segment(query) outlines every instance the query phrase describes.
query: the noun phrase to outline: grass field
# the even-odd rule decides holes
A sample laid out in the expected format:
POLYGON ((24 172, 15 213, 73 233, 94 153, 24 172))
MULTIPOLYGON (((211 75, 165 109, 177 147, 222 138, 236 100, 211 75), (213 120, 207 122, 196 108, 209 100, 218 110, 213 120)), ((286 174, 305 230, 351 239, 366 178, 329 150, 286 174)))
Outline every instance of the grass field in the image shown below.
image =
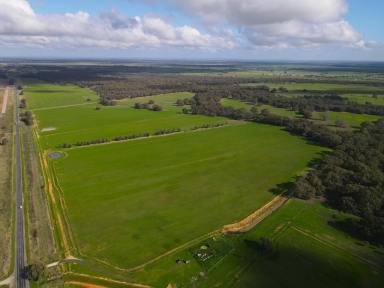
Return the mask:
POLYGON ((69 150, 64 157, 53 161, 57 176, 64 192, 68 215, 78 244, 85 255, 104 260, 123 267, 131 267, 149 260, 192 239, 219 228, 223 225, 241 219, 272 198, 273 194, 268 191, 280 183, 288 181, 295 175, 303 170, 311 159, 319 155, 323 148, 306 144, 303 140, 292 136, 276 127, 253 124, 246 125, 235 126, 136 141, 69 150))
MULTIPOLYGON (((294 111, 289 110, 282 108, 275 107, 270 105, 257 105, 256 107, 258 110, 260 112, 265 109, 269 110, 271 113, 287 117, 298 117, 297 113, 294 111)), ((227 106, 232 107, 238 109, 244 109, 248 111, 251 109, 253 105, 240 101, 236 100, 223 98, 220 103, 224 106, 227 106)))
POLYGON ((384 105, 384 95, 377 95, 377 97, 373 97, 372 95, 366 94, 345 94, 341 96, 355 102, 364 104, 368 102, 375 105, 384 105))
POLYGON ((122 100, 118 102, 118 106, 106 107, 93 103, 89 103, 85 100, 89 95, 89 90, 79 87, 42 84, 30 84, 27 89, 26 95, 28 107, 36 108, 34 112, 41 134, 41 142, 44 148, 55 148, 66 143, 73 144, 80 141, 87 141, 102 138, 110 138, 147 132, 153 133, 163 129, 173 129, 178 128, 185 130, 205 124, 229 123, 234 121, 218 117, 209 117, 197 115, 185 115, 180 112, 181 108, 174 105, 177 99, 191 97, 192 93, 176 93, 122 100), (164 108, 163 112, 155 112, 143 109, 138 110, 131 107, 137 102, 144 103, 151 99, 164 108))
MULTIPOLYGON (((335 121, 339 119, 343 119, 350 127, 357 128, 364 122, 372 121, 376 121, 380 119, 381 118, 380 116, 363 114, 356 114, 345 112, 334 112, 330 111, 326 113, 328 119, 327 122, 331 125, 335 124, 335 121)), ((314 112, 313 115, 313 119, 318 119, 318 120, 322 119, 322 114, 325 114, 322 112, 314 112)))
POLYGON ((179 99, 191 98, 194 94, 193 93, 185 92, 179 92, 177 93, 173 93, 165 94, 150 96, 140 97, 128 99, 119 100, 118 103, 119 105, 130 106, 132 107, 135 103, 146 103, 151 100, 155 101, 155 104, 159 105, 166 111, 175 111, 180 112, 183 108, 175 105, 176 101, 179 99))
POLYGON ((101 138, 109 138, 146 132, 151 133, 164 129, 178 128, 183 129, 187 129, 205 124, 223 123, 232 122, 226 118, 189 115, 178 113, 171 111, 154 112, 143 109, 138 110, 127 106, 101 107, 101 110, 95 110, 96 105, 86 105, 81 106, 35 111, 36 116, 40 130, 50 127, 56 129, 54 130, 41 133, 43 146, 52 148, 65 143, 75 143, 79 141, 90 140, 101 138))
POLYGON ((89 102, 94 102, 98 101, 97 95, 92 91, 88 89, 84 88, 80 88, 77 86, 66 85, 66 86, 61 85, 47 84, 30 84, 25 87, 24 92, 26 96, 28 109, 41 109, 50 108, 58 106, 74 105, 79 104, 85 104, 89 102))
POLYGON ((244 236, 234 240, 236 248, 229 253, 226 258, 201 281, 200 287, 308 287, 308 283, 313 287, 381 287, 384 282, 384 270, 383 249, 372 247, 354 239, 329 225, 328 221, 344 219, 349 216, 325 207, 319 203, 310 203, 297 200, 290 200, 286 205, 244 236), (261 237, 267 237, 273 240, 277 246, 278 254, 273 257, 262 256, 250 244, 261 237))

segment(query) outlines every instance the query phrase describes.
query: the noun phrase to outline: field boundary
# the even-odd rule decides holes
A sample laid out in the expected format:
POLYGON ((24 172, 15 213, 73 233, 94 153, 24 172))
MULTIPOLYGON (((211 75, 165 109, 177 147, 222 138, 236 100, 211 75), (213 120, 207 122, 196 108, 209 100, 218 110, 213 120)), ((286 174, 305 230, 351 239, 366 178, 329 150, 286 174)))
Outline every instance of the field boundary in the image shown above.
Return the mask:
POLYGON ((71 272, 66 272, 65 275, 71 275, 84 278, 90 279, 103 281, 116 284, 123 285, 128 287, 139 288, 152 288, 152 286, 149 286, 144 284, 127 282, 123 281, 116 280, 108 278, 103 277, 93 276, 86 274, 77 273, 71 272))
POLYGON ((79 106, 83 106, 95 104, 97 104, 100 102, 94 101, 90 102, 75 104, 65 105, 57 106, 45 107, 30 109, 32 111, 38 111, 51 110, 65 108, 75 107, 79 106))
POLYGON ((290 226, 290 228, 291 228, 297 232, 318 242, 326 246, 339 250, 343 252, 347 255, 351 256, 361 261, 362 262, 366 263, 382 270, 383 268, 384 267, 372 261, 354 253, 349 250, 343 248, 327 240, 312 233, 306 231, 296 226, 290 226))
POLYGON ((239 126, 248 124, 247 122, 241 121, 236 121, 238 122, 227 123, 223 125, 214 127, 191 129, 182 130, 178 132, 174 132, 165 134, 157 135, 151 134, 148 136, 144 136, 130 139, 120 140, 110 140, 107 142, 90 144, 88 145, 81 145, 77 146, 73 144, 72 143, 73 146, 69 148, 63 148, 66 150, 72 150, 86 148, 96 146, 110 145, 114 144, 127 142, 136 141, 147 139, 163 137, 181 134, 185 134, 205 131, 208 130, 218 129, 223 128, 235 126, 239 126))
POLYGON ((269 202, 260 208, 255 211, 251 214, 240 221, 236 223, 225 225, 222 229, 222 233, 226 234, 227 233, 242 233, 247 232, 253 228, 259 223, 271 214, 276 210, 282 206, 288 201, 289 197, 282 195, 278 195, 269 202))
POLYGON ((55 195, 56 194, 54 191, 55 189, 52 172, 46 159, 46 155, 43 151, 39 141, 39 136, 36 123, 33 128, 33 134, 39 151, 38 155, 40 163, 41 169, 44 179, 45 185, 45 189, 49 198, 49 209, 52 222, 56 228, 56 237, 60 240, 54 242, 59 243, 66 258, 71 256, 71 250, 72 246, 69 239, 67 237, 67 233, 65 230, 69 227, 65 227, 65 222, 62 218, 64 212, 62 211, 63 207, 60 207, 61 201, 58 202, 55 195))

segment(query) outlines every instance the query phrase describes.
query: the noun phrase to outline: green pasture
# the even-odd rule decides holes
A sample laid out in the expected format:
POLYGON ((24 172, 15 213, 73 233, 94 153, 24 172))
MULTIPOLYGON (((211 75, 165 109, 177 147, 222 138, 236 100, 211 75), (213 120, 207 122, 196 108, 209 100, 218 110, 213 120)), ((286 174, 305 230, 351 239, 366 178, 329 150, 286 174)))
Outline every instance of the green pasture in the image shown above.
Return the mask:
MULTIPOLYGON (((258 113, 265 109, 272 113, 280 116, 291 117, 296 117, 298 116, 296 112, 282 108, 275 107, 270 105, 256 105, 257 110, 258 108, 258 113)), ((248 111, 253 107, 253 105, 248 103, 237 100, 224 98, 222 100, 221 98, 221 103, 223 106, 227 106, 232 107, 238 109, 244 109, 248 111)))
POLYGON ((327 120, 326 120, 329 125, 334 125, 337 120, 340 119, 344 120, 350 127, 357 128, 364 122, 372 121, 376 121, 380 119, 381 118, 380 116, 363 114, 357 114, 345 112, 335 112, 329 111, 327 112, 313 112, 313 119, 318 120, 323 120, 324 113, 327 120))
POLYGON ((63 158, 52 161, 60 184, 63 190, 68 216, 77 242, 83 255, 103 260, 122 267, 132 267, 143 263, 193 239, 220 228, 224 225, 241 219, 271 199, 273 195, 269 190, 301 173, 312 159, 319 156, 323 148, 307 144, 304 140, 292 136, 276 127, 256 124, 247 124, 147 139, 68 150, 63 158))
POLYGON ((119 105, 129 106, 132 107, 136 103, 147 103, 151 100, 155 102, 155 104, 160 105, 163 109, 165 111, 173 111, 180 112, 182 109, 182 107, 174 105, 178 99, 192 98, 194 94, 193 93, 185 92, 176 92, 178 93, 173 93, 142 97, 122 99, 122 100, 117 101, 119 105))
POLYGON ((247 111, 249 111, 252 107, 253 105, 248 103, 237 100, 225 98, 222 98, 221 100, 221 104, 224 106, 233 107, 231 108, 239 109, 243 109, 247 111))
POLYGON ((380 95, 374 96, 371 94, 344 94, 340 96, 348 99, 348 100, 363 104, 370 103, 376 105, 384 105, 384 95, 380 95))
POLYGON ((89 102, 94 102, 98 101, 98 97, 92 90, 76 86, 68 85, 40 84, 28 84, 24 89, 25 96, 27 100, 27 105, 28 109, 35 109, 50 108, 58 106, 63 106, 81 104, 85 104, 89 102))
POLYGON ((235 250, 230 251, 220 264, 215 267, 206 277, 200 278, 198 287, 309 287, 364 287, 381 287, 384 282, 384 250, 364 243, 351 237, 340 230, 328 224, 330 221, 341 220, 351 216, 349 216, 325 207, 319 203, 310 203, 297 200, 290 200, 286 205, 242 237, 233 240, 236 246, 235 250), (270 256, 262 255, 251 245, 261 237, 267 237, 275 243, 277 254, 270 256))
POLYGON ((96 110, 97 105, 85 105, 79 106, 35 111, 35 113, 41 133, 41 141, 44 147, 49 148, 53 148, 61 145, 65 143, 75 143, 79 141, 84 141, 102 138, 109 138, 146 132, 151 133, 164 129, 178 128, 183 129, 187 129, 205 124, 224 123, 235 122, 221 117, 215 117, 187 115, 170 111, 155 112, 143 109, 138 110, 125 106, 101 107, 101 110, 96 110), (43 132, 47 128, 53 128, 56 130, 43 132))

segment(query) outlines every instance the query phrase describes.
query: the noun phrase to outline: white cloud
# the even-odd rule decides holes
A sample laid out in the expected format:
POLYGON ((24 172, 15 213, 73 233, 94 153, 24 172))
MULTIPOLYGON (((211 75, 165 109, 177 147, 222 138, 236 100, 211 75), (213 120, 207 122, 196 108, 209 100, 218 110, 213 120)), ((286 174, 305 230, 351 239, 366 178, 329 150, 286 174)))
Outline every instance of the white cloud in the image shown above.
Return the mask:
POLYGON ((264 24, 289 21, 292 20, 299 20, 307 22, 329 22, 337 20, 344 16, 347 11, 347 5, 345 0, 185 0, 181 1, 177 0, 168 0, 173 4, 184 9, 188 13, 197 15, 206 21, 224 21, 236 24, 250 26, 258 24, 264 24))
POLYGON ((59 46, 117 48, 122 49, 137 46, 159 47, 163 45, 198 48, 230 48, 234 46, 232 39, 218 35, 211 35, 202 33, 195 28, 188 26, 175 27, 158 17, 154 16, 141 18, 137 17, 130 18, 113 11, 101 14, 100 17, 93 17, 86 12, 46 15, 40 15, 36 14, 27 0, 0 0, 0 44, 9 46, 22 43, 35 46, 59 46))
POLYGON ((334 43, 339 43, 345 45, 359 47, 366 46, 361 36, 344 18, 348 9, 346 0, 185 0, 181 1, 175 0, 168 0, 174 5, 180 8, 187 13, 199 17, 204 22, 209 25, 226 23, 239 28, 241 34, 254 45, 259 46, 278 47, 307 46, 334 43))

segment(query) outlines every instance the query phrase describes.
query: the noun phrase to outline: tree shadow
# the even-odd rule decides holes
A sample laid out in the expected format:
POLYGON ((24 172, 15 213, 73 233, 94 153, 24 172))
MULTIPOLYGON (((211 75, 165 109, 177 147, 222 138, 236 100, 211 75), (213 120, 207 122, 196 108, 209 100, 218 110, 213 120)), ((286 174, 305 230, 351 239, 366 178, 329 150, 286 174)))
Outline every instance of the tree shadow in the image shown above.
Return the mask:
POLYGON ((298 178, 298 176, 295 176, 293 180, 278 184, 273 188, 268 191, 272 193, 275 195, 287 195, 288 197, 289 192, 293 186, 295 182, 298 178))

